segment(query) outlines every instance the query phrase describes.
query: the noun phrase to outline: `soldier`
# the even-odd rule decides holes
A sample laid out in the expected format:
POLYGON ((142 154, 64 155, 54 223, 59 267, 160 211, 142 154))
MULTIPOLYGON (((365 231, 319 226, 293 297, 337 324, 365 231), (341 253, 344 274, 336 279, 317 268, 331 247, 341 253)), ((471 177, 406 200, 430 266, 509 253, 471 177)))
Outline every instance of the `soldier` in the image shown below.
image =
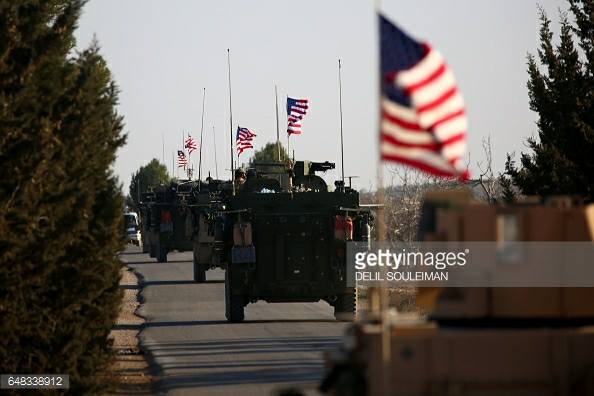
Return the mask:
POLYGON ((242 168, 237 168, 235 171, 235 185, 236 189, 241 190, 246 180, 246 173, 244 169, 242 168))

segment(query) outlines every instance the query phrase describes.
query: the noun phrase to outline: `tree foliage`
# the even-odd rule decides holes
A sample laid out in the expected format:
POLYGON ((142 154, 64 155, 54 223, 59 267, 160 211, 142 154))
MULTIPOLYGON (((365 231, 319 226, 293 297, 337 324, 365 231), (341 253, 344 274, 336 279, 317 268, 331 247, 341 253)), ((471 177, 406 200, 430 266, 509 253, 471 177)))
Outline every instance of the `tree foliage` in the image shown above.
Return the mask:
POLYGON ((127 204, 137 210, 138 210, 138 199, 141 194, 160 184, 167 184, 170 179, 167 169, 167 167, 156 159, 152 159, 148 164, 140 167, 132 176, 129 188, 129 195, 127 198, 127 204))
POLYGON ((559 43, 555 46, 550 26, 551 22, 541 9, 540 47, 538 51, 538 62, 533 55, 528 55, 529 90, 530 108, 538 114, 538 139, 530 138, 527 142, 532 153, 522 153, 519 168, 514 161, 513 156, 509 155, 506 165, 506 173, 510 181, 525 194, 551 195, 560 194, 573 194, 583 196, 591 202, 594 198, 594 107, 594 0, 569 0, 571 14, 575 18, 575 23, 570 22, 568 14, 561 14, 559 43))
POLYGON ((46 1, 0 0, 0 167, 3 171, 0 177, 0 332, 0 373, 66 373, 70 375, 70 394, 94 394, 104 392, 105 382, 104 374, 113 355, 108 336, 118 313, 121 295, 118 285, 121 265, 116 255, 122 248, 121 226, 123 201, 118 183, 111 169, 118 148, 124 144, 123 120, 115 111, 118 93, 109 71, 95 44, 81 53, 73 54, 74 42, 73 33, 83 5, 82 0, 50 0, 46 1))
MULTIPOLYGON (((259 150, 255 151, 253 156, 250 162, 251 164, 261 162, 259 163, 268 162, 278 162, 279 159, 277 142, 268 142, 264 147, 259 150)), ((280 150, 280 154, 281 162, 286 162, 289 158, 286 150, 283 145, 279 141, 280 150)))

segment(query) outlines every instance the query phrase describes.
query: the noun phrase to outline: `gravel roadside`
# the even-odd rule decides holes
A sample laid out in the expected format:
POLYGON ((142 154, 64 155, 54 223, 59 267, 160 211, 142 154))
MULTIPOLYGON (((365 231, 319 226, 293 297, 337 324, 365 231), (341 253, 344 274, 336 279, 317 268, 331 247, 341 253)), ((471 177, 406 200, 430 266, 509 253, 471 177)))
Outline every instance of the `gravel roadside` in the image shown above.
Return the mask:
POLYGON ((118 388, 110 394, 121 395, 146 395, 151 394, 151 383, 152 379, 149 373, 149 366, 138 344, 137 336, 145 319, 135 314, 139 306, 138 297, 140 290, 138 278, 130 268, 123 266, 120 286, 124 292, 123 302, 119 316, 110 336, 114 341, 113 346, 117 354, 113 369, 114 374, 119 384, 118 388))

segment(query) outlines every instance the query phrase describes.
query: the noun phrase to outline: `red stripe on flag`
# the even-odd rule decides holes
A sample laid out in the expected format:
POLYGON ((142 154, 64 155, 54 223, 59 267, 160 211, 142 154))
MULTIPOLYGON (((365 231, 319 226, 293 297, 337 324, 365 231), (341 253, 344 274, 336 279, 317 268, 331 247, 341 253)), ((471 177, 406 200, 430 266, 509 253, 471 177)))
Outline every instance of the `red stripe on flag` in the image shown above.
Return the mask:
POLYGON ((439 106, 456 94, 457 90, 456 86, 454 86, 439 97, 431 102, 428 103, 422 106, 418 107, 417 112, 420 113, 431 110, 439 106))
POLYGON ((408 148, 417 148, 424 149, 435 152, 435 153, 439 153, 443 147, 457 142, 465 138, 465 133, 463 132, 453 136, 441 142, 418 144, 406 142, 396 138, 393 136, 382 131, 381 140, 387 142, 396 146, 408 148))
POLYGON ((444 171, 443 169, 434 167, 424 162, 411 159, 392 154, 382 154, 382 160, 398 162, 418 168, 423 171, 442 177, 457 177, 458 175, 452 171, 444 171))
POLYGON ((404 120, 387 112, 388 111, 384 110, 382 112, 383 119, 384 118, 397 125, 403 128, 412 130, 417 131, 423 131, 423 129, 417 123, 413 123, 409 121, 404 120))
POLYGON ((416 83, 409 86, 405 89, 405 93, 409 95, 415 91, 420 89, 434 81, 442 75, 444 74, 447 69, 445 63, 442 63, 440 67, 438 68, 427 77, 424 79, 416 83))
POLYGON ((449 114, 438 120, 432 125, 428 129, 433 130, 436 128, 440 125, 457 117, 462 116, 465 114, 465 110, 463 108, 459 110, 449 114))

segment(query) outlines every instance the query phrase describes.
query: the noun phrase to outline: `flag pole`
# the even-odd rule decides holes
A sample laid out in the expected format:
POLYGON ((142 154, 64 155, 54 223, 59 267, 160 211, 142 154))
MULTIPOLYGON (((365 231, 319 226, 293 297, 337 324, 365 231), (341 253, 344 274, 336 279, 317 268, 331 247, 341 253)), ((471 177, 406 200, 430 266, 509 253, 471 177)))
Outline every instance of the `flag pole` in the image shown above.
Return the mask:
MULTIPOLYGON (((185 157, 185 150, 184 133, 182 130, 182 151, 184 154, 185 157)), ((184 166, 184 171, 186 170, 186 166, 184 166)), ((189 159, 188 160, 189 162, 189 159)))
MULTIPOLYGON (((287 130, 287 155, 289 158, 290 160, 290 134, 288 128, 287 130)), ((287 97, 287 102, 288 100, 288 95, 287 97)), ((287 111, 288 113, 288 110, 287 111)))
POLYGON ((227 48, 228 72, 229 98, 230 132, 230 151, 231 167, 232 179, 231 177, 232 185, 232 194, 235 195, 235 183, 233 159, 233 133, 232 110, 232 100, 231 79, 230 56, 230 52, 227 48))
POLYGON ((217 180, 219 179, 218 172, 217 152, 216 147, 216 140, 215 127, 213 124, 213 142, 214 148, 215 166, 215 175, 217 180))
POLYGON ((174 177, 175 175, 175 161, 174 152, 172 149, 172 168, 171 177, 174 177))
MULTIPOLYGON (((387 285, 384 283, 380 290, 375 289, 372 293, 375 295, 376 303, 371 306, 372 315, 373 314, 380 318, 382 336, 381 341, 382 369, 381 373, 382 377, 382 384, 384 389, 389 389, 390 380, 389 373, 391 363, 392 335, 388 318, 389 298, 387 285)), ((378 115, 376 129, 379 139, 377 179, 377 196, 381 209, 378 209, 377 237, 379 241, 385 241, 387 236, 386 221, 386 211, 384 210, 386 199, 386 192, 384 186, 383 163, 381 153, 381 147, 382 143, 381 138, 382 109, 383 89, 384 78, 381 67, 381 32, 379 30, 380 44, 377 49, 378 53, 379 65, 377 85, 378 91, 378 115)), ((375 10, 374 15, 376 28, 380 30, 380 26, 378 22, 381 8, 380 4, 382 0, 375 0, 375 10)))
POLYGON ((275 100, 276 120, 277 144, 278 160, 280 163, 281 159, 280 139, 279 134, 279 121, 278 104, 278 100, 277 87, 275 83, 275 100))
POLYGON ((343 134, 343 123, 342 100, 342 96, 341 73, 341 61, 342 60, 338 59, 338 63, 339 85, 339 97, 340 119, 340 125, 341 147, 341 173, 343 185, 344 186, 345 179, 344 172, 344 157, 343 134))
POLYGON ((202 112, 201 121, 201 129, 200 138, 199 159, 199 172, 198 179, 201 183, 201 178, 202 160, 202 156, 203 136, 204 116, 205 96, 205 89, 204 87, 203 94, 202 112))

